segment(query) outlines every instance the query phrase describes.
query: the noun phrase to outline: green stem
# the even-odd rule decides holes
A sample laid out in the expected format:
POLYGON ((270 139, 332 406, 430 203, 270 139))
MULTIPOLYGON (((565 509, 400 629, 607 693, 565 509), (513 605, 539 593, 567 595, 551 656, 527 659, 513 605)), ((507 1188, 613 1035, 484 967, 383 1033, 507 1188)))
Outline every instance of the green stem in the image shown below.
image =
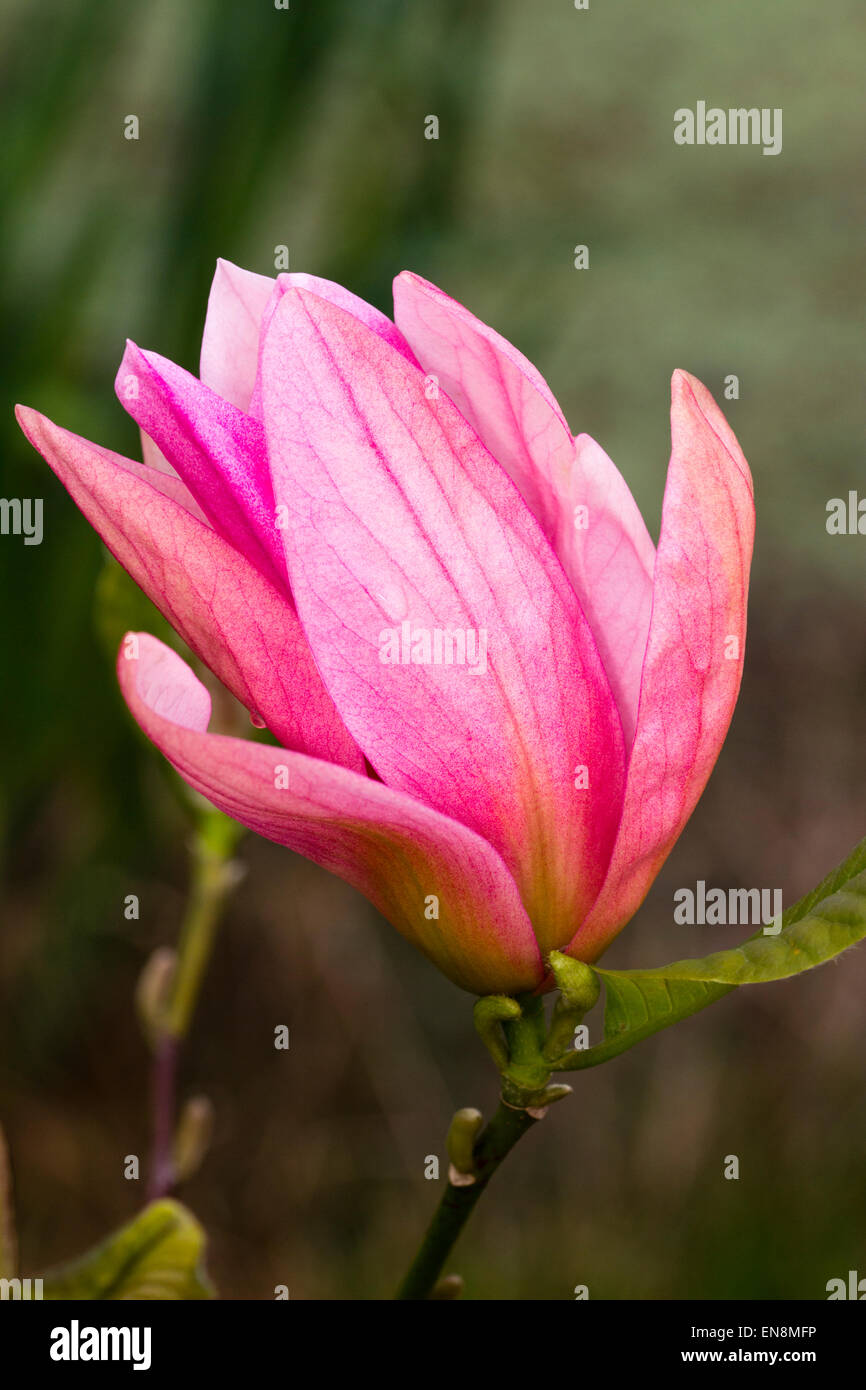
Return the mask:
POLYGON ((439 1278, 443 1265, 475 1206, 500 1164, 522 1136, 537 1122, 526 1110, 501 1104, 479 1137, 473 1154, 476 1179, 471 1186, 456 1186, 449 1182, 417 1254, 396 1296, 398 1300, 423 1300, 429 1298, 439 1278))
POLYGON ((151 1198, 163 1196, 174 1186, 176 1177, 172 1152, 175 1123, 175 1097, 177 1070, 182 1044, 188 1034, 204 976, 211 958, 217 929, 227 897, 237 880, 237 867, 230 859, 242 829, 216 811, 208 811, 201 817, 193 844, 193 870, 188 904, 181 930, 170 994, 156 1047, 152 1082, 153 1134, 149 1192, 151 1198))
POLYGON ((220 852, 215 850, 202 838, 197 838, 194 845, 194 868, 189 901, 178 944, 176 969, 173 980, 165 1030, 172 1039, 179 1040, 186 1036, 198 998, 202 981, 211 957, 217 928, 227 895, 234 881, 232 866, 220 852))

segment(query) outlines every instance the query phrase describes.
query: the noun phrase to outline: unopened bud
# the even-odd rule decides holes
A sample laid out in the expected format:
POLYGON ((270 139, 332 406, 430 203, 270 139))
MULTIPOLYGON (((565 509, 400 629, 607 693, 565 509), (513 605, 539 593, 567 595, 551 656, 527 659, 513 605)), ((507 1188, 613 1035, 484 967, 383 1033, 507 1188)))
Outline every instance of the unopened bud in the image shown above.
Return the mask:
POLYGON ((585 1013, 592 1009, 599 998, 600 986, 596 973, 587 964, 557 951, 551 951, 549 958, 549 964, 565 1004, 572 1009, 578 1009, 585 1013))
POLYGON ((173 1166, 176 1182, 185 1181, 197 1171, 207 1152, 213 1132, 214 1112, 212 1102, 206 1096, 196 1096, 188 1100, 182 1110, 175 1132, 173 1147, 173 1166))
POLYGON ((535 1097, 533 1105, 526 1107, 528 1113, 533 1119, 538 1120, 544 1118, 549 1107, 572 1093, 572 1088, 565 1084, 551 1084, 535 1097))
POLYGON ((430 1295, 430 1300, 442 1301, 446 1300, 451 1301, 461 1298, 464 1287, 463 1279, 458 1274, 452 1274, 439 1279, 430 1295))
POLYGON ((153 1048, 164 1030, 171 993, 177 965, 176 951, 168 947, 159 947, 151 954, 140 974, 135 991, 135 1004, 146 1038, 153 1048))
POLYGON ((469 1176, 474 1175, 474 1147, 483 1122, 482 1113, 476 1109, 467 1107, 457 1111, 452 1119, 447 1138, 447 1150, 452 1167, 458 1175, 469 1176))
POLYGON ((521 1007, 515 999, 505 995, 491 995, 480 998, 476 1003, 473 1012, 474 1023, 478 1033, 500 1071, 504 1071, 508 1067, 510 1058, 502 1028, 504 1022, 513 1021, 521 1017, 521 1007))
POLYGON ((576 1027, 597 1001, 600 993, 600 986, 595 972, 586 964, 553 950, 549 958, 549 965, 561 993, 554 1006, 548 1037, 543 1049, 544 1056, 549 1060, 555 1060, 563 1055, 569 1047, 576 1027))

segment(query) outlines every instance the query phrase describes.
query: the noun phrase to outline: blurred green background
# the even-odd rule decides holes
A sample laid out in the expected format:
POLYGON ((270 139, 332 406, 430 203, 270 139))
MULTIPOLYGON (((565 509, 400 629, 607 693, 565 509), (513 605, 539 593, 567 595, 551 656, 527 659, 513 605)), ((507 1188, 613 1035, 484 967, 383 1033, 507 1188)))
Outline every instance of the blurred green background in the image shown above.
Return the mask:
MULTIPOLYGON (((117 450, 135 454, 136 436, 111 387, 126 335, 195 370, 207 291, 217 255, 271 274, 275 245, 289 245, 292 268, 333 277, 388 310, 392 274, 407 266, 434 280, 517 343, 546 375, 575 429, 593 433, 621 466, 656 534, 668 449, 668 376, 677 365, 697 373, 721 401, 725 375, 739 375, 740 399, 723 403, 755 473, 759 522, 746 675, 733 729, 707 792, 640 914, 610 952, 611 965, 647 965, 733 944, 732 930, 673 925, 673 889, 686 884, 781 887, 788 903, 807 890, 866 833, 866 540, 826 535, 825 503, 864 482, 862 75, 866 28, 858 0, 597 1, 584 13, 565 0, 293 1, 288 13, 269 2, 2 0, 2 312, 7 341, 1 495, 45 498, 44 544, 0 536, 3 905, 0 941, 0 1114, 14 1153, 23 1264, 28 1273, 86 1247, 134 1212, 142 1194, 123 1178, 123 1155, 146 1152, 148 1059, 130 1007, 136 976, 152 948, 176 939, 188 876, 187 824, 157 754, 136 735, 96 632, 93 595, 104 560, 99 540, 13 425, 16 399, 117 450), (673 110, 707 104, 784 108, 784 149, 675 147, 673 110), (141 920, 123 920, 126 894, 140 894, 141 920), (572 268, 577 243, 590 246, 590 269, 572 268), (123 139, 126 115, 140 117, 140 140, 123 139), (439 116, 439 141, 423 138, 426 115, 439 116)), ((598 1071, 590 1072, 499 1175, 453 1260, 474 1298, 566 1299, 584 1282, 593 1298, 823 1298, 827 1279, 866 1267, 866 957, 862 951, 796 982, 740 992, 598 1071), (723 1179, 725 1155, 740 1155, 740 1181, 723 1179)), ((183 1068, 182 1087, 211 1095, 219 1118, 211 1157, 181 1194, 209 1230, 213 1273, 225 1297, 270 1298, 280 1282, 297 1298, 378 1298, 391 1293, 441 1188, 422 1176, 456 1105, 493 1106, 496 1080, 471 1030, 471 1001, 437 976, 351 889, 298 857, 248 836, 240 851, 250 870, 231 904, 183 1068), (290 1025, 291 1051, 274 1052, 274 1024, 290 1025)))

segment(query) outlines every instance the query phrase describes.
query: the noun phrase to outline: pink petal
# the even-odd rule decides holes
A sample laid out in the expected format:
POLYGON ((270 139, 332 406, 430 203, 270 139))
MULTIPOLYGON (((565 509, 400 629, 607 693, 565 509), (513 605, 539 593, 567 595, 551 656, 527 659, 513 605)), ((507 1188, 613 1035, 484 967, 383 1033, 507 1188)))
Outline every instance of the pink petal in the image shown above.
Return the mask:
POLYGON ((593 632, 622 720, 627 749, 633 740, 651 612, 655 548, 625 480, 603 449, 584 433, 575 440, 575 465, 569 486, 559 495, 562 507, 554 546, 578 595, 593 632))
POLYGON ((289 507, 295 522, 283 534, 293 591, 320 670, 349 728, 384 781, 415 796, 474 829, 500 852, 516 880, 542 946, 566 941, 601 885, 621 806, 623 754, 620 724, 589 628, 553 554, 518 493, 445 395, 429 400, 423 374, 377 335, 335 305, 300 289, 286 293, 265 337, 263 356, 265 423, 277 499, 289 507), (383 664, 382 630, 399 629, 403 620, 431 635, 435 629, 487 634, 489 670, 472 674, 466 664, 383 664))
POLYGON ((248 409, 257 373, 259 337, 262 317, 274 287, 274 279, 247 271, 219 258, 210 292, 201 350, 200 376, 203 383, 218 395, 244 411, 248 409))
POLYGON ((395 318, 425 371, 433 375, 515 483, 556 552, 578 596, 597 642, 621 716, 628 743, 633 733, 651 601, 654 548, 639 511, 624 480, 606 454, 585 434, 574 441, 560 408, 540 373, 517 349, 449 296, 414 274, 403 272, 394 282, 395 318))
POLYGON ((126 659, 123 646, 117 667, 122 692, 137 723, 190 785, 235 819, 260 834, 302 854, 353 884, 454 982, 475 993, 527 991, 539 983, 543 971, 537 945, 512 879, 492 848, 466 828, 378 782, 292 751, 206 733, 210 712, 209 695, 180 657, 148 634, 137 634, 138 658, 126 659))
POLYGON ((20 425, 109 548, 191 648, 246 707, 260 716, 275 735, 289 746, 361 770, 364 762, 319 678, 302 629, 291 604, 241 554, 186 509, 170 476, 147 469, 58 427, 36 412, 19 406, 17 413, 20 425))
POLYGON ((413 273, 404 271, 394 281, 395 320, 426 372, 435 374, 440 385, 518 486, 549 539, 555 533, 558 520, 557 489, 572 473, 574 453, 572 435, 549 386, 531 362, 506 340, 438 288, 413 273))
POLYGON ((175 480, 179 493, 174 492, 175 484, 170 484, 171 490, 167 495, 178 496, 178 500, 201 519, 205 521, 204 514, 195 499, 183 483, 176 471, 145 431, 140 429, 139 433, 141 445, 144 476, 150 476, 150 472, 154 471, 163 475, 168 479, 175 480))
MULTIPOLYGON (((338 283, 306 273, 282 273, 274 282, 271 296, 262 316, 258 374, 249 407, 250 413, 260 420, 262 415, 261 351, 263 342, 273 316, 284 295, 291 290, 300 289, 313 293, 344 310, 381 337, 411 362, 416 362, 412 352, 395 323, 379 310, 338 283)), ((283 362, 283 370, 290 373, 293 369, 293 362, 288 359, 283 362)))
MULTIPOLYGON (((188 511, 208 529, 212 529, 195 498, 162 454, 145 433, 141 431, 143 462, 125 458, 100 445, 86 441, 97 454, 108 462, 118 464, 188 511)), ((44 417, 38 417, 37 412, 32 412, 33 418, 44 419, 46 425, 52 424, 44 417)), ((28 408, 21 407, 22 412, 28 408)))
POLYGON ((285 569, 276 524, 276 516, 261 424, 216 394, 175 364, 157 354, 142 351, 129 342, 118 373, 116 387, 120 401, 189 487, 216 531, 262 570, 276 584, 286 586, 285 569))
POLYGON ((745 642, 748 580, 754 530, 754 503, 750 471, 732 431, 704 385, 680 370, 672 382, 672 448, 656 563, 653 608, 643 673, 637 728, 628 773, 623 817, 605 884, 593 909, 571 943, 570 953, 588 960, 595 959, 634 914, 697 803, 724 741, 739 691, 745 642))
MULTIPOLYGON (((391 345, 410 361, 415 361, 412 352, 397 325, 382 312, 338 283, 314 275, 302 273, 285 273, 277 277, 277 285, 281 295, 292 289, 301 289, 318 296, 348 312, 391 345)), ((271 314, 276 306, 275 302, 271 307, 271 314)))

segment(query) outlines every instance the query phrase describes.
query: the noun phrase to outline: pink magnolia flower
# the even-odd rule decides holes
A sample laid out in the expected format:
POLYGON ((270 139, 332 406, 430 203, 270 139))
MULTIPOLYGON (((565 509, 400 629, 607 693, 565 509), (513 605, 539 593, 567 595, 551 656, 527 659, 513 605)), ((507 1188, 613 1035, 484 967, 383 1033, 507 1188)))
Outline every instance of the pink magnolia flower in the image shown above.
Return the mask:
POLYGON ((528 991, 541 985, 551 948, 594 961, 634 913, 696 804, 725 738, 740 684, 754 512, 750 473, 736 439, 706 388, 681 370, 672 380, 672 450, 657 549, 620 473, 591 437, 573 436, 545 380, 516 349, 441 291, 409 272, 396 278, 395 323, 338 285, 306 275, 258 276, 220 262, 211 290, 198 379, 160 356, 129 344, 117 378, 118 397, 142 429, 144 463, 121 457, 21 408, 19 422, 114 554, 216 676, 272 731, 282 748, 209 733, 210 697, 179 655, 146 633, 122 648, 119 683, 134 718, 187 782, 239 822, 311 858, 356 886, 455 982, 476 993, 528 991))

